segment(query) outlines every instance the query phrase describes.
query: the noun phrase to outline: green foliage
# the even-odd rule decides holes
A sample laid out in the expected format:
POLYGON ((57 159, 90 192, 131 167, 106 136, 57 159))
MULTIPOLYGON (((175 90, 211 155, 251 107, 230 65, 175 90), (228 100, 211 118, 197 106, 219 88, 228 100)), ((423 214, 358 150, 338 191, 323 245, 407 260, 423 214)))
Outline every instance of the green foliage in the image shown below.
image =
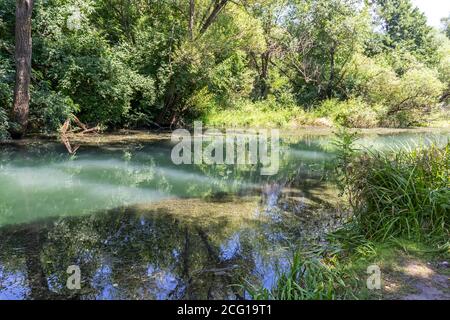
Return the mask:
POLYGON ((450 229, 450 208, 448 200, 450 196, 450 144, 441 148, 434 146, 407 151, 401 151, 394 154, 364 154, 353 162, 347 173, 353 177, 350 187, 358 202, 354 204, 356 214, 355 219, 362 233, 369 239, 384 239, 394 236, 422 239, 436 237, 442 240, 447 239, 450 229))
MULTIPOLYGON (((397 126, 404 127, 420 124, 442 102, 448 102, 450 87, 448 38, 427 26, 424 16, 407 0, 380 0, 373 2, 358 0, 273 0, 236 2, 228 1, 196 0, 192 28, 189 27, 190 2, 182 0, 167 1, 79 0, 48 0, 35 2, 33 18, 33 45, 31 117, 30 128, 37 131, 54 131, 69 113, 75 113, 82 121, 93 124, 99 123, 111 128, 124 127, 134 128, 182 125, 198 118, 209 119, 210 123, 228 125, 236 113, 239 125, 263 125, 314 124, 313 117, 318 116, 329 118, 334 124, 352 127, 397 126), (216 15, 211 16, 213 7, 225 2, 216 15), (316 108, 315 113, 306 115, 304 111, 316 108)), ((0 104, 6 115, 11 110, 14 81, 14 0, 5 0, 0 3, 0 104)))
POLYGON ((440 80, 445 86, 444 92, 442 96, 441 101, 446 103, 448 105, 450 102, 450 38, 447 38, 442 35, 437 35, 435 40, 441 44, 438 51, 439 58, 439 62, 437 66, 438 74, 440 80))
POLYGON ((449 16, 445 18, 441 19, 441 20, 443 27, 444 28, 442 28, 445 35, 450 39, 450 13, 449 16))
POLYGON ((315 114, 320 117, 327 117, 331 119, 335 125, 337 125, 352 128, 369 128, 379 126, 379 110, 371 106, 360 98, 354 98, 349 100, 341 101, 334 99, 326 100, 322 102, 319 108, 315 110, 315 114))
POLYGON ((245 53, 241 51, 236 52, 214 68, 211 75, 209 87, 210 92, 216 97, 217 104, 223 106, 227 106, 227 104, 232 104, 237 102, 238 100, 249 97, 253 88, 254 73, 247 67, 245 53))
POLYGON ((388 107, 387 116, 395 116, 394 121, 396 122, 393 126, 409 126, 421 120, 424 113, 431 110, 438 102, 443 92, 444 86, 440 81, 434 71, 424 67, 409 70, 403 75, 395 89, 392 100, 387 103, 388 107))
POLYGON ((367 5, 361 8, 356 7, 356 1, 348 0, 320 1, 295 1, 295 5, 288 20, 286 29, 289 34, 283 38, 282 44, 287 48, 287 65, 293 72, 294 83, 299 101, 305 103, 319 99, 336 97, 343 94, 340 84, 349 62, 354 54, 362 50, 370 29, 370 22, 367 5))
POLYGON ((11 84, 12 72, 10 65, 7 60, 3 60, 0 54, 0 141, 8 137, 8 129, 9 127, 7 114, 12 104, 12 98, 11 94, 12 90, 11 84))
POLYGON ((8 119, 8 114, 11 109, 12 103, 12 93, 14 81, 13 57, 11 54, 14 48, 12 40, 14 36, 9 32, 13 26, 12 19, 14 16, 14 1, 10 0, 6 0, 1 2, 0 3, 0 141, 9 137, 8 130, 9 126, 8 119))
POLYGON ((74 103, 70 97, 64 96, 59 92, 50 91, 45 88, 32 92, 33 96, 33 100, 30 107, 30 121, 32 125, 36 127, 36 129, 40 128, 45 131, 50 133, 53 132, 57 132, 61 125, 67 119, 78 111, 79 107, 74 103))
POLYGON ((4 140, 4 139, 8 138, 8 128, 9 128, 7 116, 5 111, 1 106, 0 108, 0 140, 4 140))
MULTIPOLYGON (((79 106, 79 115, 81 120, 90 123, 102 123, 114 126, 123 125, 133 102, 136 97, 147 101, 137 103, 137 112, 141 111, 143 104, 145 110, 153 101, 153 81, 138 74, 123 63, 117 54, 113 52, 100 32, 96 31, 86 18, 94 11, 93 3, 86 1, 80 6, 78 1, 64 1, 59 7, 45 6, 37 7, 37 24, 40 30, 48 30, 48 35, 39 42, 42 51, 38 51, 38 57, 40 62, 44 61, 48 70, 43 70, 52 81, 53 87, 48 90, 57 92, 55 97, 63 96, 62 100, 67 106, 67 101, 72 100, 74 104, 79 106), (81 17, 74 30, 69 28, 70 16, 79 14, 81 17)), ((54 106, 47 113, 48 115, 54 113, 54 106)), ((61 120, 56 116, 55 121, 61 120)), ((60 108, 64 108, 61 104, 60 108)))
POLYGON ((278 272, 278 279, 274 286, 271 290, 252 287, 246 289, 254 300, 331 300, 352 297, 351 287, 347 284, 351 282, 352 274, 346 271, 340 266, 336 260, 325 261, 312 257, 306 257, 296 252, 293 257, 287 270, 283 272, 278 272))
POLYGON ((432 40, 432 28, 427 25, 427 20, 424 14, 416 7, 412 4, 411 0, 376 0, 376 7, 379 20, 384 33, 382 37, 382 42, 386 49, 400 49, 410 53, 420 60, 429 63, 433 63, 435 58, 436 48, 432 40))
MULTIPOLYGON (((422 122, 426 114, 432 111, 439 101, 446 87, 438 77, 443 75, 445 68, 445 58, 442 58, 442 69, 440 73, 417 63, 400 76, 396 74, 393 68, 383 55, 371 58, 360 55, 355 55, 345 81, 350 95, 359 95, 360 110, 349 99, 347 107, 342 107, 343 118, 342 125, 358 126, 358 118, 363 118, 360 127, 383 126, 405 127, 422 122), (356 118, 353 122, 345 123, 346 115, 356 118)), ((333 114, 332 107, 329 112, 333 114)), ((445 53, 441 57, 447 57, 445 53)))

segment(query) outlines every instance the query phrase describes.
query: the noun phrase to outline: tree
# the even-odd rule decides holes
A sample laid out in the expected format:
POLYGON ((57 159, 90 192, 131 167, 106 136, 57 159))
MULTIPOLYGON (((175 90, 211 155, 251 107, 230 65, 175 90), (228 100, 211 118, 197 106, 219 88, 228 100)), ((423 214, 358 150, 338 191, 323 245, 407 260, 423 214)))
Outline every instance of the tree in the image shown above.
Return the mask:
POLYGON ((251 60, 257 72, 257 78, 255 82, 254 94, 256 99, 266 99, 270 91, 269 74, 271 65, 274 64, 273 59, 279 49, 279 43, 278 39, 283 32, 282 25, 282 21, 286 11, 287 0, 266 0, 254 2, 250 1, 246 4, 248 8, 246 9, 255 17, 260 21, 263 37, 265 44, 265 48, 260 52, 251 51, 250 54, 251 60))
POLYGON ((429 62, 433 62, 435 58, 437 49, 433 43, 433 37, 432 28, 428 26, 426 16, 416 7, 412 4, 410 0, 376 0, 376 9, 380 25, 383 31, 382 42, 386 49, 398 49, 412 54, 420 61, 429 62))
POLYGON ((449 16, 441 19, 441 20, 443 27, 443 31, 449 39, 450 37, 450 13, 449 16))
POLYGON ((31 65, 32 49, 31 26, 31 19, 34 0, 17 0, 16 5, 15 45, 16 76, 14 94, 14 99, 12 116, 12 120, 14 123, 11 128, 11 136, 14 138, 18 138, 22 137, 26 130, 28 123, 30 93, 31 65))
POLYGON ((283 41, 285 62, 295 84, 300 99, 308 103, 315 99, 332 98, 342 92, 341 85, 347 66, 356 52, 361 51, 368 28, 368 12, 366 6, 360 7, 360 0, 308 0, 304 1, 294 0, 287 21, 287 35, 283 41))

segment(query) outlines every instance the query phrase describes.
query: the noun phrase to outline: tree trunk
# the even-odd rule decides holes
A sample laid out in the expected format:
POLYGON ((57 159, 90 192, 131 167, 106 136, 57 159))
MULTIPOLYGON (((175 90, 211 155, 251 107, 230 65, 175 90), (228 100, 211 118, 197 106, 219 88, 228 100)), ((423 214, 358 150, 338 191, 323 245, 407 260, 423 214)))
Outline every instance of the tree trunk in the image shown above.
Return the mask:
POLYGON ((190 39, 193 40, 194 38, 194 24, 195 8, 195 4, 194 0, 190 0, 189 20, 189 31, 190 39))
POLYGON ((15 50, 16 72, 16 76, 14 94, 14 102, 12 116, 12 120, 14 123, 12 127, 11 134, 12 138, 21 138, 25 132, 28 124, 29 104, 30 96, 29 89, 31 74, 32 41, 31 34, 31 20, 33 5, 33 0, 16 0, 16 12, 15 35, 15 50))
POLYGON ((332 98, 334 89, 335 73, 335 57, 336 45, 333 45, 330 49, 330 75, 328 84, 327 89, 327 98, 332 98))
POLYGON ((221 11, 227 4, 230 1, 228 0, 219 0, 221 1, 216 1, 216 3, 214 7, 203 25, 202 26, 199 33, 201 35, 206 32, 206 31, 211 25, 215 20, 221 11))
POLYGON ((268 82, 268 71, 270 59, 270 55, 271 55, 270 51, 267 51, 261 55, 261 62, 260 83, 260 91, 259 96, 260 94, 260 99, 264 100, 267 99, 269 89, 268 82))

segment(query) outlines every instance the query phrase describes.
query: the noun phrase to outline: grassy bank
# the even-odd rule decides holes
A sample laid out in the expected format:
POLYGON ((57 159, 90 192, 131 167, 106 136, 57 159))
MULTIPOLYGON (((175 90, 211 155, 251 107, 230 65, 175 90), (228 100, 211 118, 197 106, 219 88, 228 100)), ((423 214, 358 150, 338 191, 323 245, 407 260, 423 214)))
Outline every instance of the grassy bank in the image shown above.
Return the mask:
POLYGON ((449 294, 447 282, 450 273, 446 262, 450 257, 450 143, 442 147, 433 145, 412 150, 387 153, 358 152, 353 146, 357 135, 342 131, 336 140, 337 152, 337 167, 338 183, 347 199, 349 208, 353 213, 352 217, 343 228, 330 235, 326 248, 311 255, 295 253, 289 269, 279 272, 278 281, 272 289, 250 288, 250 294, 257 299, 334 299, 425 298, 429 297, 447 298, 449 294), (369 276, 367 267, 374 265, 381 271, 381 290, 368 290, 366 282, 369 276))
POLYGON ((287 270, 279 271, 277 281, 273 287, 269 289, 247 285, 246 288, 253 299, 262 300, 329 300, 410 299, 416 296, 420 299, 429 298, 417 286, 428 286, 433 292, 438 291, 438 298, 448 298, 450 294, 447 284, 450 270, 445 263, 450 257, 450 249, 448 245, 438 246, 418 241, 399 238, 393 238, 383 242, 361 241, 349 243, 348 233, 343 239, 334 239, 327 250, 314 253, 295 253, 287 270), (370 267, 378 267, 380 271, 380 289, 368 289, 367 282, 370 275, 370 267))
POLYGON ((314 107, 306 109, 296 105, 281 105, 275 102, 266 101, 258 102, 239 102, 232 108, 214 109, 204 114, 201 119, 207 126, 224 127, 270 127, 293 128, 304 126, 366 128, 378 128, 383 127, 394 128, 423 127, 429 126, 434 127, 450 127, 450 120, 448 111, 442 109, 436 110, 429 114, 416 113, 407 117, 403 114, 388 114, 388 109, 381 107, 372 107, 359 100, 340 101, 333 99, 326 100, 314 107))
POLYGON ((306 112, 297 106, 293 105, 281 106, 276 103, 260 102, 253 103, 251 102, 240 102, 235 108, 214 110, 205 114, 202 119, 205 124, 209 126, 220 127, 279 127, 283 128, 290 127, 295 127, 305 125, 321 125, 314 114, 306 112))

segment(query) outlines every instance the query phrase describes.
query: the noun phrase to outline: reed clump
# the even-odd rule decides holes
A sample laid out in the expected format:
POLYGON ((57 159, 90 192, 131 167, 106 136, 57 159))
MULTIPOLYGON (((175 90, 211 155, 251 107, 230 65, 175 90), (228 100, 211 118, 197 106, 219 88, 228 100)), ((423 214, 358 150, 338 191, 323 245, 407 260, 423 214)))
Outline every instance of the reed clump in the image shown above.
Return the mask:
POLYGON ((346 186, 353 200, 354 218, 358 228, 367 239, 384 240, 390 237, 402 237, 412 239, 426 240, 431 238, 445 241, 449 240, 450 219, 450 143, 443 147, 439 147, 435 145, 390 153, 365 153, 357 157, 346 168, 346 174, 351 177, 351 185, 346 186))

